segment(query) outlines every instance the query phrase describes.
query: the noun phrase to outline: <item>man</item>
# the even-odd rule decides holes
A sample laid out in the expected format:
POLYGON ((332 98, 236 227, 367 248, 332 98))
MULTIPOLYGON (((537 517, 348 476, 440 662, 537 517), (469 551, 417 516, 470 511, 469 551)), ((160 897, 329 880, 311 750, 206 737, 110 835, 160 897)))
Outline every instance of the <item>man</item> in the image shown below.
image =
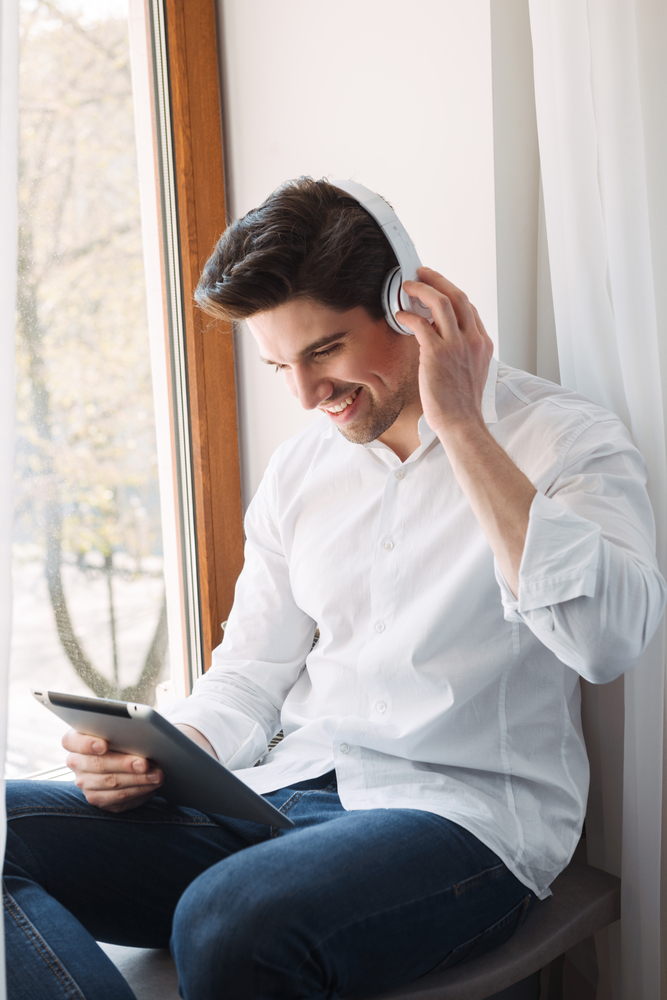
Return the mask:
POLYGON ((381 991, 473 956, 508 939, 570 858, 580 835, 589 780, 579 712, 579 675, 597 683, 610 680, 633 665, 658 625, 666 594, 653 554, 653 525, 641 459, 619 420, 576 394, 497 363, 477 311, 451 282, 425 267, 404 290, 431 310, 433 321, 400 311, 395 318, 413 337, 390 329, 379 300, 384 278, 397 261, 378 224, 354 199, 327 182, 302 179, 285 186, 223 234, 199 284, 198 302, 211 313, 247 321, 265 363, 274 364, 304 407, 320 409, 323 418, 277 450, 248 513, 246 561, 223 642, 191 697, 175 707, 170 719, 295 821, 289 832, 171 807, 154 795, 163 777, 141 759, 109 753, 104 742, 70 732, 64 739, 81 793, 63 786, 21 784, 11 796, 7 873, 10 982, 30 981, 34 997, 77 996, 120 999, 131 995, 93 940, 150 946, 172 945, 184 998, 324 998, 381 991), (267 756, 267 743, 282 728, 286 738, 267 756))

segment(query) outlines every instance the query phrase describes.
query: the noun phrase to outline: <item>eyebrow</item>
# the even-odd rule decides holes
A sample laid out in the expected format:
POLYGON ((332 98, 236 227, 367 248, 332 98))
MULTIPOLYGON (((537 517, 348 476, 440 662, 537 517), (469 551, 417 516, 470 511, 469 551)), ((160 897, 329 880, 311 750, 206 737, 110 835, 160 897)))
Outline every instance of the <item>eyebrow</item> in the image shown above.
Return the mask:
MULTIPOLYGON (((323 337, 312 343, 299 352, 297 356, 297 361, 308 355, 326 346, 347 336, 350 331, 343 331, 323 337)), ((261 361, 268 365, 274 365, 278 364, 277 362, 261 357, 261 361)))

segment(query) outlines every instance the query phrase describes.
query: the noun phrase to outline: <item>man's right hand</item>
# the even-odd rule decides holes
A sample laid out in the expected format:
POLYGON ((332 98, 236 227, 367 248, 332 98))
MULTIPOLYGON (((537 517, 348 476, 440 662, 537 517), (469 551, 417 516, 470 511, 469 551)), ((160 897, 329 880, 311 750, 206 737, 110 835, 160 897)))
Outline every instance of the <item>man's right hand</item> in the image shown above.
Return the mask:
POLYGON ((89 804, 115 813, 135 808, 150 800, 164 781, 164 774, 144 758, 134 755, 109 751, 107 742, 99 737, 87 736, 70 729, 62 737, 62 746, 69 751, 66 761, 67 766, 75 773, 77 786, 82 790, 89 804))

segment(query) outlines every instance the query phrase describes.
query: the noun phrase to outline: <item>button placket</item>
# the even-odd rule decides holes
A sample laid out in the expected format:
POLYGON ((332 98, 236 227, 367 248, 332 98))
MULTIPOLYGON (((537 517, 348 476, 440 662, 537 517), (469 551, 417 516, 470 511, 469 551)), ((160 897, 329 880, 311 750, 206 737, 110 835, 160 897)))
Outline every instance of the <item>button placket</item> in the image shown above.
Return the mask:
MULTIPOLYGON (((376 639, 389 628, 394 611, 395 591, 394 570, 391 563, 387 563, 386 554, 394 549, 395 515, 398 488, 401 484, 395 481, 394 474, 401 469, 388 469, 387 472, 376 538, 376 545, 370 577, 370 623, 371 633, 376 639)), ((366 664, 372 672, 379 667, 379 663, 372 666, 367 658, 366 664)))

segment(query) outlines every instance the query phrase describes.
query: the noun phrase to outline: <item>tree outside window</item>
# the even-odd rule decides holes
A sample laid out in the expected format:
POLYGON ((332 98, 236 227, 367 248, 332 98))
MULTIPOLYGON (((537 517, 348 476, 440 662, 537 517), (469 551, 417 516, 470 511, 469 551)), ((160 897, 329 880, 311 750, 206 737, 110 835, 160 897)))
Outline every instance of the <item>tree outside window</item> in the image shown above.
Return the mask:
POLYGON ((47 0, 23 0, 21 11, 19 233, 17 332, 17 430, 15 548, 15 616, 11 682, 8 772, 15 776, 63 761, 46 712, 29 697, 30 685, 153 703, 156 684, 168 669, 158 478, 147 326, 126 9, 122 2, 47 0))

